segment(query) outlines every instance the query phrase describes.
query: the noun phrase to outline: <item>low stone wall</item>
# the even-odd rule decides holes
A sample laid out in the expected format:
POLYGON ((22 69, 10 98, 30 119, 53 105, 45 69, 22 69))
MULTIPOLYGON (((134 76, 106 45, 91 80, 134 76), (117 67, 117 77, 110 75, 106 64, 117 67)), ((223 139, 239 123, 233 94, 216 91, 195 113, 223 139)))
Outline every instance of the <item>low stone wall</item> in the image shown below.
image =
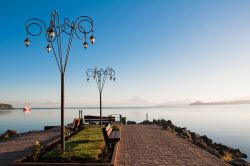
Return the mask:
POLYGON ((175 134, 188 141, 189 141, 214 155, 225 160, 227 162, 233 165, 248 165, 248 163, 243 159, 241 158, 247 158, 247 155, 243 153, 238 149, 235 149, 227 146, 220 143, 213 142, 213 140, 209 138, 205 135, 201 136, 198 134, 189 130, 187 130, 184 126, 183 128, 175 126, 170 120, 158 119, 160 120, 153 120, 153 123, 156 124, 166 130, 175 134))
POLYGON ((16 130, 7 130, 7 131, 1 134, 0 135, 0 139, 3 138, 1 139, 5 138, 9 138, 15 136, 17 136, 18 135, 16 130))

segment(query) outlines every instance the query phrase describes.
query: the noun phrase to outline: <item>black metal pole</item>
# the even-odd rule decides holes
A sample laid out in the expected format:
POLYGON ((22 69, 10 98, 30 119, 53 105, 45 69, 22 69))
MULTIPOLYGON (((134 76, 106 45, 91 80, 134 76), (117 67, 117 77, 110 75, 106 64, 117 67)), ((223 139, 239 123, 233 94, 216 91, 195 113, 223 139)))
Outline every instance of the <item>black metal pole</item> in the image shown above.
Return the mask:
MULTIPOLYGON (((47 48, 48 54, 52 49, 58 67, 61 74, 61 148, 64 152, 65 148, 65 137, 64 114, 64 75, 68 61, 69 56, 72 42, 75 35, 80 40, 84 39, 85 41, 83 44, 85 50, 88 46, 88 42, 86 41, 88 33, 92 35, 89 37, 91 43, 94 44, 96 38, 93 36, 94 28, 94 22, 90 17, 86 16, 81 16, 77 18, 72 22, 67 18, 64 19, 64 23, 60 25, 59 15, 57 11, 51 12, 51 18, 50 23, 48 28, 45 22, 38 18, 32 18, 27 21, 25 27, 27 35, 32 36, 38 36, 45 32, 45 38, 48 43, 47 48), (69 35, 68 41, 68 45, 66 49, 66 54, 67 55, 63 56, 62 49, 62 34, 69 35), (89 26, 84 23, 91 24, 89 26), (55 45, 57 45, 57 50, 55 46, 55 45)), ((28 37, 23 41, 27 47, 30 45, 31 41, 28 37)), ((82 117, 82 110, 81 115, 82 117)))
POLYGON ((100 127, 102 127, 102 93, 100 91, 100 127))
POLYGON ((65 150, 65 141, 64 137, 65 133, 64 124, 64 73, 61 73, 61 148, 64 152, 65 150))

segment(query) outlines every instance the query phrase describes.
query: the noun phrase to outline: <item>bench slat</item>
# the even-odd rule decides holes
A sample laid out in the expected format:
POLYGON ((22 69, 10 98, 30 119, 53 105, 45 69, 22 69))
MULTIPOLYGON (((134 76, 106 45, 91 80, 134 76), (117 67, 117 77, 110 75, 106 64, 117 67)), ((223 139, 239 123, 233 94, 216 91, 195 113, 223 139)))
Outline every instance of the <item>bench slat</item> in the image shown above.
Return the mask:
POLYGON ((110 124, 108 124, 108 126, 104 128, 102 128, 104 138, 106 145, 109 149, 114 145, 114 143, 119 141, 121 137, 121 135, 120 131, 112 131, 112 128, 110 124))
MULTIPOLYGON (((86 115, 85 114, 84 119, 100 119, 100 116, 94 116, 86 115)), ((113 120, 111 121, 115 120, 115 117, 111 116, 113 117, 102 117, 102 119, 107 120, 113 120)))
MULTIPOLYGON (((85 115, 84 118, 85 122, 89 123, 89 124, 93 123, 97 123, 100 122, 100 116, 85 115)), ((107 116, 109 117, 102 117, 102 123, 110 123, 115 122, 115 117, 111 116, 107 116)))
POLYGON ((109 136, 110 135, 112 131, 112 126, 111 128, 110 123, 106 128, 107 135, 109 136))
POLYGON ((107 132, 107 134, 109 137, 112 132, 112 128, 110 128, 107 132))
POLYGON ((119 131, 112 131, 112 132, 109 137, 109 139, 111 139, 113 141, 119 141, 121 136, 119 131))

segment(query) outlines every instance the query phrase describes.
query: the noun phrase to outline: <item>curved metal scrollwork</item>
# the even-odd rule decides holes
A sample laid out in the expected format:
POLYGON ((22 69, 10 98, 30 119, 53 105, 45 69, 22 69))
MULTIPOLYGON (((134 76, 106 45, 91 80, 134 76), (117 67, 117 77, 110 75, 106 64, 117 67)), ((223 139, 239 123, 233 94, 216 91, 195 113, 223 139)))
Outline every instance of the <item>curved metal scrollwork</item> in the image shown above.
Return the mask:
POLYGON ((55 30, 57 38, 61 33, 65 33, 69 35, 70 35, 70 31, 71 29, 75 31, 75 33, 79 39, 85 39, 86 41, 86 35, 94 32, 94 23, 92 19, 90 17, 86 16, 81 16, 75 19, 75 21, 69 22, 71 21, 67 18, 64 18, 64 20, 63 24, 60 25, 59 21, 59 15, 56 11, 52 13, 50 24, 48 29, 46 25, 41 19, 36 18, 32 18, 27 21, 25 27, 28 36, 29 35, 34 36, 38 36, 42 34, 42 32, 45 32, 46 36, 49 29, 49 28, 53 28, 55 30), (39 32, 32 32, 32 29, 29 29, 34 26, 35 26, 39 28, 39 32), (86 27, 86 23, 89 24, 89 27, 86 27))
POLYGON ((74 23, 75 27, 76 36, 80 39, 85 39, 86 41, 86 35, 90 33, 93 33, 94 29, 94 25, 93 21, 90 17, 86 16, 80 16, 82 17, 78 17, 75 21, 74 23), (90 29, 85 29, 88 28, 84 26, 85 24, 83 23, 87 23, 90 24, 91 29, 90 27, 90 29), (82 38, 80 34, 84 35, 82 38))
POLYGON ((43 31, 45 31, 46 33, 47 29, 46 24, 41 20, 37 18, 33 18, 29 19, 26 23, 25 28, 28 36, 29 35, 34 36, 38 36, 42 34, 43 31), (30 27, 34 27, 34 26, 40 29, 39 30, 38 32, 32 32, 32 28, 30 27))
MULTIPOLYGON (((73 21, 69 21, 71 20, 65 17, 62 24, 60 24, 60 19, 59 15, 57 11, 53 11, 51 15, 50 21, 48 26, 46 26, 45 22, 40 19, 36 18, 32 18, 27 21, 25 27, 27 35, 28 36, 38 36, 44 33, 45 37, 45 38, 48 43, 47 47, 46 48, 49 53, 51 49, 52 50, 55 56, 60 72, 63 73, 65 72, 68 60, 68 58, 72 42, 74 35, 79 39, 84 41, 83 45, 85 49, 88 47, 87 36, 90 32, 91 33, 90 42, 93 44, 95 41, 95 37, 93 36, 94 28, 94 23, 92 19, 90 17, 86 16, 81 16, 77 18, 73 21), (68 44, 67 46, 65 58, 63 58, 62 47, 62 34, 65 34, 70 37, 68 37, 68 44)), ((31 40, 27 37, 25 40, 25 45, 29 47, 31 40)))
POLYGON ((111 81, 112 80, 114 81, 116 80, 115 75, 115 70, 110 67, 108 67, 104 70, 103 68, 98 69, 96 66, 94 69, 88 69, 86 72, 87 77, 87 81, 89 81, 91 77, 92 78, 97 81, 96 82, 98 87, 99 92, 101 93, 103 89, 104 85, 106 81, 106 78, 109 77, 111 81))

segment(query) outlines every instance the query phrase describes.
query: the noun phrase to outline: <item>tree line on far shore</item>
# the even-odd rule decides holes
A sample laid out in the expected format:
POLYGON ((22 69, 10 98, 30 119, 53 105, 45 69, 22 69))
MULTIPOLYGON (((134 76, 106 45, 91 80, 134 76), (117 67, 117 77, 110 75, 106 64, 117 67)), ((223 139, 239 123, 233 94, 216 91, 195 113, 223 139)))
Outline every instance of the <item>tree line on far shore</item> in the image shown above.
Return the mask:
POLYGON ((13 108, 12 105, 8 104, 0 103, 0 109, 12 109, 13 108))

